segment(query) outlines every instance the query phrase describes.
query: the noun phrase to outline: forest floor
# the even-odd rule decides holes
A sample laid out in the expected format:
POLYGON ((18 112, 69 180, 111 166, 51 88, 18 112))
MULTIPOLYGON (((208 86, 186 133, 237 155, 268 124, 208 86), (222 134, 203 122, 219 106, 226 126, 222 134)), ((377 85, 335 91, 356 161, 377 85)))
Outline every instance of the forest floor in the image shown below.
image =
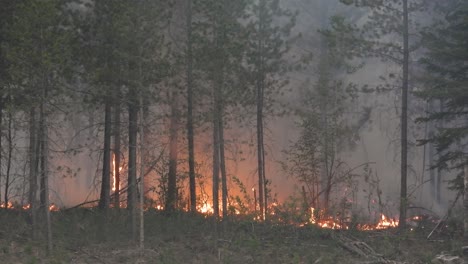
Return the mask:
POLYGON ((130 242, 130 233, 125 210, 110 212, 105 225, 97 212, 91 209, 73 209, 75 210, 52 212, 52 225, 54 251, 49 255, 45 255, 46 243, 30 240, 30 230, 25 212, 10 210, 0 210, 0 263, 99 263, 103 264, 128 263, 317 263, 428 263, 443 251, 460 256, 461 240, 461 230, 453 229, 443 229, 432 236, 430 241, 426 238, 431 229, 422 227, 400 233, 395 229, 375 231, 364 231, 350 230, 342 231, 323 229, 313 226, 299 226, 238 220, 232 220, 215 228, 213 220, 202 216, 179 213, 168 216, 156 211, 147 212, 145 216, 145 251, 138 250, 136 242, 130 242))

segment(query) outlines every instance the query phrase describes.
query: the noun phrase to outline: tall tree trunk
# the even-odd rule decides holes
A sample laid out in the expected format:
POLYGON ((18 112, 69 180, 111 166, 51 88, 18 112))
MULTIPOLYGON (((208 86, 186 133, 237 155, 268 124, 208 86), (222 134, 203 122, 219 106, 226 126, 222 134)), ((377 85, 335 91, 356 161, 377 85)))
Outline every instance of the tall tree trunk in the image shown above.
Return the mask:
POLYGON ((403 64, 403 73, 402 96, 401 130, 401 181, 400 204, 400 208, 399 227, 403 230, 406 226, 407 195, 407 154, 408 149, 407 134, 407 124, 408 92, 409 70, 409 38, 408 5, 408 0, 403 0, 403 51, 404 55, 403 64))
MULTIPOLYGON (((437 181, 436 182, 436 187, 435 192, 436 196, 436 200, 439 205, 441 204, 441 200, 442 180, 442 170, 439 168, 437 168, 437 172, 436 177, 437 181)), ((439 111, 440 113, 444 112, 443 101, 441 100, 439 100, 439 111)), ((438 123, 438 128, 441 129, 443 128, 443 120, 439 119, 437 123, 438 123)), ((440 153, 439 152, 438 157, 439 157, 444 154, 440 153)))
POLYGON ((12 110, 8 111, 8 133, 7 137, 8 145, 8 150, 7 165, 5 185, 5 199, 4 199, 6 207, 7 207, 9 199, 8 196, 9 192, 10 180, 10 175, 12 156, 13 149, 12 132, 12 115, 11 111, 12 110))
POLYGON ((140 215, 140 224, 139 246, 142 251, 144 248, 144 220, 145 190, 145 158, 146 154, 145 147, 145 118, 143 114, 144 110, 143 98, 140 96, 140 114, 141 112, 140 119, 140 205, 139 209, 140 215))
MULTIPOLYGON (((323 36, 320 40, 319 77, 318 83, 319 91, 319 95, 321 96, 320 113, 320 120, 323 132, 322 137, 323 142, 322 151, 322 163, 320 185, 321 197, 321 201, 320 205, 326 214, 329 208, 331 191, 332 173, 331 174, 332 168, 330 165, 332 162, 332 153, 330 147, 333 143, 329 135, 333 131, 330 131, 329 110, 330 89, 329 84, 330 77, 329 60, 329 48, 326 40, 323 36)), ((322 29, 329 29, 329 1, 326 0, 321 2, 320 7, 322 11, 320 17, 322 29)))
POLYGON ((192 213, 196 212, 196 189, 195 166, 194 141, 193 107, 193 59, 192 36, 192 0, 187 0, 187 19, 186 23, 187 31, 187 42, 186 67, 187 96, 187 128, 188 150, 189 179, 190 201, 190 210, 192 213))
MULTIPOLYGON (((1 97, 0 100, 0 150, 2 149, 2 138, 3 126, 2 128, 3 122, 3 113, 4 103, 1 97)), ((2 165, 2 152, 0 151, 0 187, 2 184, 2 169, 1 171, 2 165)), ((0 205, 2 204, 1 193, 1 187, 0 190, 0 205)), ((6 203, 4 204, 6 205, 6 203)), ((6 208, 6 206, 4 207, 6 208)))
POLYGON ((265 185, 264 176, 264 171, 263 173, 264 168, 263 141, 263 104, 262 91, 262 87, 257 86, 257 150, 258 172, 258 176, 259 208, 259 212, 263 220, 265 216, 264 197, 264 189, 265 185))
MULTIPOLYGON (((213 114, 213 171, 212 188, 213 210, 216 223, 219 216, 219 182, 220 160, 220 156, 219 149, 220 151, 219 136, 219 131, 218 120, 219 116, 215 113, 217 108, 216 105, 217 100, 216 95, 214 101, 215 106, 213 114)), ((218 93, 214 90, 215 94, 217 94, 218 93)))
POLYGON ((257 111, 256 115, 257 121, 257 160, 258 164, 257 168, 258 176, 258 180, 259 212, 262 219, 265 219, 265 215, 266 207, 264 202, 265 200, 265 174, 264 172, 265 164, 264 158, 265 156, 263 152, 264 148, 264 144, 263 137, 264 133, 263 128, 263 114, 264 92, 264 77, 263 47, 264 43, 262 37, 264 33, 263 24, 265 23, 264 14, 266 8, 266 4, 265 0, 260 0, 259 7, 259 28, 260 36, 258 42, 257 72, 256 83, 256 101, 257 111))
POLYGON ((170 128, 169 157, 168 187, 167 191, 166 204, 165 208, 167 212, 175 211, 178 197, 177 192, 177 174, 178 152, 178 122, 177 99, 177 93, 175 90, 172 95, 170 128))
POLYGON ((105 210, 109 207, 110 203, 110 192, 111 186, 110 181, 111 181, 110 177, 111 171, 110 167, 111 147, 111 103, 109 99, 110 98, 106 98, 105 105, 105 111, 104 134, 104 142, 103 165, 101 189, 99 204, 99 210, 105 210))
POLYGON ((113 184, 114 188, 114 208, 120 208, 120 177, 121 145, 121 132, 120 134, 121 124, 120 115, 121 113, 120 88, 119 86, 115 100, 114 111, 114 127, 113 131, 114 135, 114 166, 113 176, 114 180, 113 184))
POLYGON ((31 106, 29 116, 30 116, 29 125, 29 199, 31 223, 31 233, 33 240, 37 239, 37 210, 38 206, 37 201, 37 187, 38 189, 37 181, 37 177, 38 159, 37 152, 38 146, 36 116, 36 108, 31 106))
POLYGON ((463 252, 464 264, 468 264, 468 164, 465 164, 464 169, 464 198, 463 202, 464 210, 464 231, 463 242, 464 246, 463 248, 463 252))
POLYGON ((136 241, 137 230, 136 209, 137 197, 136 174, 136 167, 137 155, 136 151, 137 145, 138 119, 138 108, 137 95, 135 90, 132 87, 129 92, 129 135, 129 150, 128 173, 128 182, 127 203, 127 207, 129 211, 130 215, 131 231, 133 240, 136 241))
POLYGON ((220 166, 221 177, 222 195, 222 208, 223 212, 222 213, 223 219, 226 219, 228 215, 227 198, 228 198, 227 177, 226 167, 225 160, 224 140, 224 136, 223 107, 223 101, 221 98, 218 113, 218 121, 219 143, 220 166))
MULTIPOLYGON (((40 107, 39 133, 40 135, 40 150, 41 184, 41 204, 44 214, 45 225, 47 237, 47 253, 51 254, 53 249, 52 242, 51 220, 50 215, 49 204, 50 206, 49 197, 49 182, 48 159, 48 138, 47 117, 45 111, 45 104, 44 100, 48 97, 47 89, 46 85, 44 85, 42 97, 42 101, 40 107)), ((46 78, 43 79, 46 80, 46 78)))

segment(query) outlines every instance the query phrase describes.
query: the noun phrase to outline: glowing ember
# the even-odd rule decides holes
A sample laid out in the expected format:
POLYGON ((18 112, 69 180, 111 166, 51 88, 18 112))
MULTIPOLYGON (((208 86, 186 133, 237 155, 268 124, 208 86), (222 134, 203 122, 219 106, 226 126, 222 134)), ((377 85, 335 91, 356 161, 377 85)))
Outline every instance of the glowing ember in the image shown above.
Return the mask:
POLYGON ((51 204, 49 207, 49 211, 59 211, 59 209, 55 204, 51 204))
POLYGON ((8 204, 2 203, 0 204, 0 208, 3 208, 10 209, 14 208, 13 204, 10 202, 6 203, 8 204))

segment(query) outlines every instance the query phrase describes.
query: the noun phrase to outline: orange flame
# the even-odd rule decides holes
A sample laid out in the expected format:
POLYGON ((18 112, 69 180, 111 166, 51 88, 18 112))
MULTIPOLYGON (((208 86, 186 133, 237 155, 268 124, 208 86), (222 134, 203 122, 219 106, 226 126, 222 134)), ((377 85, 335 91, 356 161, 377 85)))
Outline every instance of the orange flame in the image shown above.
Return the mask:
POLYGON ((13 204, 10 202, 9 201, 6 205, 4 202, 0 204, 0 208, 3 208, 10 209, 14 208, 13 204))
MULTIPOLYGON (((112 165, 112 174, 113 178, 112 191, 116 192, 116 169, 115 158, 115 154, 113 154, 112 165)), ((121 165, 118 169, 120 173, 122 169, 122 168, 121 165)), ((120 188, 118 189, 121 189, 121 183, 119 184, 120 186, 119 186, 120 188)))

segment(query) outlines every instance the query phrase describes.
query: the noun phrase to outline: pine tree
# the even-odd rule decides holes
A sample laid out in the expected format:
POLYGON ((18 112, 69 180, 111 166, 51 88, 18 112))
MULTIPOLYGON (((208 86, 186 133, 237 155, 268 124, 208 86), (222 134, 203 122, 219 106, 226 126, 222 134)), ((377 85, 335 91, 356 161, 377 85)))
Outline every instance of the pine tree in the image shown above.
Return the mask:
MULTIPOLYGON (((400 229, 406 226, 406 210, 408 201, 407 190, 408 160, 408 106, 410 71, 410 52, 415 50, 409 44, 417 42, 413 39, 410 39, 410 27, 416 24, 416 21, 410 21, 410 14, 423 11, 427 4, 425 0, 402 0, 380 1, 354 0, 340 0, 346 4, 351 4, 367 10, 368 14, 364 24, 360 28, 357 37, 352 39, 357 42, 349 44, 359 46, 350 48, 350 53, 356 56, 363 57, 372 57, 381 59, 385 63, 391 63, 400 68, 401 77, 400 84, 401 89, 400 140, 400 152, 401 156, 400 167, 400 210, 399 223, 400 229), (394 41, 395 38, 399 39, 394 41)), ((393 87, 394 84, 387 84, 385 88, 393 87)))
MULTIPOLYGON (((468 4, 458 1, 449 1, 443 20, 437 21, 433 27, 425 32, 423 36, 423 42, 428 51, 420 61, 428 72, 425 78, 426 83, 421 90, 417 91, 417 95, 428 101, 441 101, 442 107, 418 121, 435 122, 441 121, 446 122, 447 127, 440 128, 429 139, 420 141, 423 143, 431 143, 435 144, 439 157, 434 166, 444 170, 455 168, 462 168, 466 162, 466 140, 468 135, 466 119, 468 104, 468 92, 464 85, 467 80, 466 74, 468 70, 465 66, 468 53, 465 47, 465 41, 468 35, 467 21, 468 17, 468 4)), ((459 181, 461 187, 461 180, 459 181)))
POLYGON ((17 4, 14 10, 13 18, 6 34, 9 42, 5 44, 9 75, 12 86, 18 87, 18 94, 24 101, 20 104, 30 111, 30 129, 29 133, 30 141, 29 151, 30 155, 30 192, 29 197, 31 206, 33 238, 36 234, 36 221, 39 215, 44 222, 44 229, 47 242, 48 253, 52 250, 52 237, 49 207, 49 183, 50 172, 48 164, 49 160, 48 133, 48 121, 51 111, 50 103, 63 95, 65 91, 62 85, 70 65, 70 42, 72 35, 68 17, 65 11, 65 1, 55 0, 44 1, 28 0, 17 4), (38 190, 40 195, 40 208, 37 200, 38 190), (38 214, 41 208, 42 213, 38 214), (38 189, 38 180, 40 184, 38 189))
POLYGON ((261 218, 265 219, 268 202, 268 191, 267 187, 268 183, 265 172, 265 143, 264 141, 265 115, 270 114, 277 105, 275 105, 275 97, 285 85, 288 79, 281 75, 286 71, 286 67, 285 55, 289 49, 287 41, 290 36, 291 30, 295 23, 295 14, 288 10, 281 8, 280 1, 276 0, 271 1, 262 0, 252 3, 249 15, 249 22, 247 26, 248 36, 247 60, 249 65, 250 80, 255 91, 256 118, 257 150, 257 159, 258 163, 257 167, 258 181, 258 198, 261 218), (286 19, 286 23, 278 27, 278 20, 286 19))

